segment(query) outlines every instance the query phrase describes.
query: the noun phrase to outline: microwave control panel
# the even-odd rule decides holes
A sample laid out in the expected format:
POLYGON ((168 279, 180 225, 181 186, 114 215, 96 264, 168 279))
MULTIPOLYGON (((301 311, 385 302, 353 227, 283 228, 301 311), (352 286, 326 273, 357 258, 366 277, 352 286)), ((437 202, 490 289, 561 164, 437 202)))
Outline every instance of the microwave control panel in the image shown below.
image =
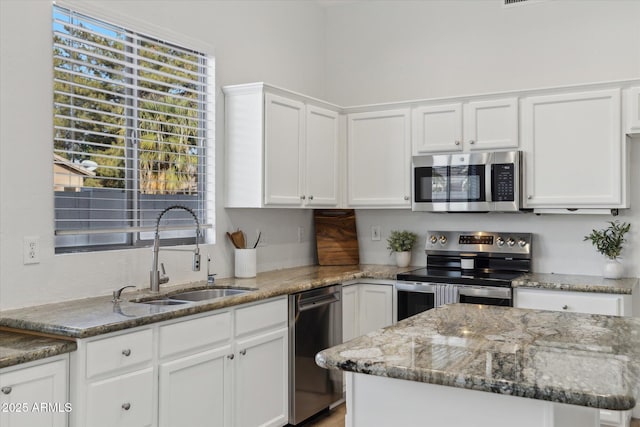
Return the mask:
POLYGON ((515 178, 515 167, 514 163, 506 163, 502 164, 492 164, 492 190, 493 201, 499 202, 504 201, 511 202, 509 201, 514 201, 515 195, 515 187, 516 183, 515 178))

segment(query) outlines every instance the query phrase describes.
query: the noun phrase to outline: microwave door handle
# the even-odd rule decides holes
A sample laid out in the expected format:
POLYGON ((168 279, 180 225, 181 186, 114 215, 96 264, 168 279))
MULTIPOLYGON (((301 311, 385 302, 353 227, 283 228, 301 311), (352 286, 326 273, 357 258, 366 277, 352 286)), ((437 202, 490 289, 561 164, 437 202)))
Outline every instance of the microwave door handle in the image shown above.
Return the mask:
POLYGON ((493 188, 493 161, 494 161, 493 157, 493 153, 490 153, 487 164, 485 168, 485 200, 488 202, 493 202, 492 192, 493 188))

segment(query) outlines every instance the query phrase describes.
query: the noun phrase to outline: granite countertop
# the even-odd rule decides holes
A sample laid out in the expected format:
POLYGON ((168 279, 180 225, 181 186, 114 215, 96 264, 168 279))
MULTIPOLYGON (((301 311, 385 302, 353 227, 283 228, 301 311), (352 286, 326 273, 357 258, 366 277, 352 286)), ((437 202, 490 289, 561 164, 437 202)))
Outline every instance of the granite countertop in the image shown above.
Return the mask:
POLYGON ((630 294, 638 292, 639 282, 639 278, 606 279, 599 276, 560 274, 527 273, 519 277, 512 281, 512 287, 535 288, 553 290, 563 290, 575 292, 587 292, 617 294, 630 294))
POLYGON ((75 351, 77 347, 76 341, 68 340, 32 335, 0 330, 0 369, 15 365, 75 351))
POLYGON ((327 368, 516 396, 611 410, 627 410, 633 408, 640 393, 640 319, 621 317, 462 304, 451 304, 419 314, 390 326, 321 352, 315 357, 318 365, 327 368))
MULTIPOLYGON (((408 270, 386 265, 356 265, 354 266, 311 266, 278 270, 258 274, 256 278, 244 279, 229 278, 216 281, 215 286, 235 286, 252 288, 257 290, 240 295, 182 305, 162 306, 136 303, 131 301, 159 295, 150 293, 147 289, 136 291, 125 290, 121 296, 122 301, 114 305, 111 296, 89 298, 12 310, 0 311, 0 326, 76 338, 85 338, 134 327, 265 299, 282 295, 286 295, 326 285, 364 278, 394 280, 398 272, 408 270)), ((163 295, 197 287, 206 287, 206 281, 175 286, 163 285, 159 294, 163 295)))

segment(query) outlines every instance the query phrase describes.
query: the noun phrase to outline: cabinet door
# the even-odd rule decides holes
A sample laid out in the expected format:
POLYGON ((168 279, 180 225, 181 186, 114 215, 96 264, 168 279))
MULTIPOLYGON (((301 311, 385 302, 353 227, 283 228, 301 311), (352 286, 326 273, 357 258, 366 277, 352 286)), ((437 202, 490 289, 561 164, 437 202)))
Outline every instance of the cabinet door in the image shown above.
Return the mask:
POLYGON ((394 110, 366 113, 356 113, 348 115, 348 205, 355 207, 410 207, 410 116, 409 109, 394 110))
POLYGON ((359 335, 363 335, 372 331, 391 325, 393 322, 393 285, 371 284, 361 284, 359 291, 359 335))
POLYGON ((360 285, 356 285, 344 286, 342 294, 343 325, 343 342, 346 342, 358 336, 358 316, 359 312, 358 307, 358 290, 360 285))
POLYGON ((518 98, 509 98, 497 100, 470 102, 464 106, 464 142, 466 150, 478 150, 508 148, 518 147, 518 98))
POLYGON ((523 104, 523 148, 525 152, 525 208, 606 208, 625 207, 623 180, 626 174, 624 160, 623 141, 621 137, 620 90, 604 90, 600 91, 525 98, 523 104))
POLYGON ((34 366, 0 373, 0 403, 2 410, 0 410, 0 425, 4 427, 62 427, 67 425, 67 412, 65 412, 65 405, 68 401, 67 372, 67 363, 65 359, 34 366), (55 405, 56 410, 52 410, 47 406, 42 410, 38 410, 41 404, 50 404, 55 405))
POLYGON ((337 206, 338 202, 339 165, 338 158, 338 113, 314 106, 308 105, 306 109, 306 143, 305 150, 306 154, 305 169, 305 198, 307 206, 337 206))
POLYGON ((461 151, 463 147, 462 142, 462 104, 457 103, 448 105, 428 106, 416 108, 413 112, 413 154, 419 154, 437 152, 444 152, 461 151))
POLYGON ((271 426, 281 426, 286 424, 288 419, 288 329, 284 328, 278 330, 253 336, 236 342, 235 376, 235 419, 233 425, 240 427, 271 426))
POLYGON ((230 369, 233 355, 231 345, 215 349, 161 364, 159 368, 159 427, 188 426, 231 426, 231 378, 230 369))
POLYGON ((87 392, 87 420, 83 425, 95 427, 138 427, 151 426, 153 418, 154 371, 152 367, 142 370, 96 382, 90 383, 87 392))
POLYGON ((634 134, 640 133, 640 87, 635 87, 627 90, 627 124, 626 129, 627 133, 634 134))
POLYGON ((516 307, 556 311, 578 312, 583 313, 611 315, 615 315, 620 316, 625 315, 625 302, 624 295, 558 291, 549 291, 533 289, 516 289, 516 307))
POLYGON ((305 132, 304 125, 304 103, 267 93, 265 99, 265 205, 277 205, 300 206, 302 202, 302 183, 301 166, 304 160, 303 145, 305 132))

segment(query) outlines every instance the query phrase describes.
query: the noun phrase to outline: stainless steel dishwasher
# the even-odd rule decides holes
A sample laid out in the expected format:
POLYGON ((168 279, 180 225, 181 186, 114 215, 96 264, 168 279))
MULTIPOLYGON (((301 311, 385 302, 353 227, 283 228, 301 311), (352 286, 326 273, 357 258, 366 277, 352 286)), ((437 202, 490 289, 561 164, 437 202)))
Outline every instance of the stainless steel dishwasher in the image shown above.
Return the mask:
POLYGON ((296 425, 332 405, 343 397, 343 378, 342 371, 321 369, 315 362, 315 354, 327 348, 342 343, 342 285, 333 285, 289 295, 289 354, 290 358, 289 379, 289 424, 296 425))

